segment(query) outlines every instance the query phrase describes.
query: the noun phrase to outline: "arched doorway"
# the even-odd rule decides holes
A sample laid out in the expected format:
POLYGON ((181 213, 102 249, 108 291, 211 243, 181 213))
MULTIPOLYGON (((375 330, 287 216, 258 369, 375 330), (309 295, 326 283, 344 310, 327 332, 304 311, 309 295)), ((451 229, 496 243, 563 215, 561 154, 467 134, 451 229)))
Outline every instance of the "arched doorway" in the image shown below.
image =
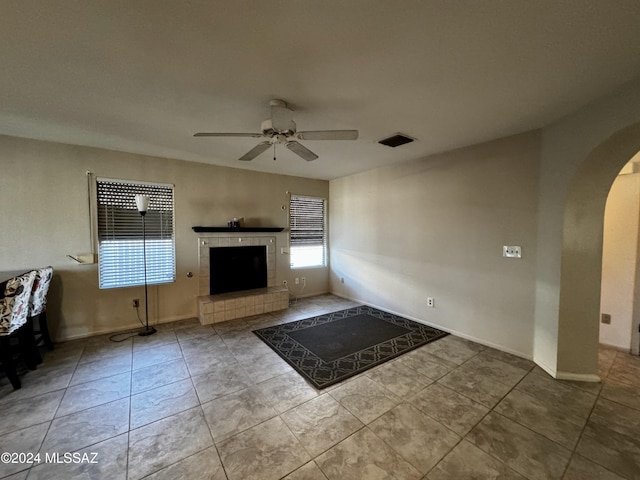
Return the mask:
POLYGON ((603 242, 600 335, 600 344, 628 353, 638 354, 640 343, 638 339, 638 317, 637 313, 639 286, 636 280, 638 273, 638 256, 640 207, 640 151, 622 169, 614 181, 606 202, 604 223, 603 242))
POLYGON ((640 149, 640 123, 621 129, 604 141, 586 157, 573 179, 568 191, 564 213, 561 267, 557 355, 557 370, 574 374, 585 380, 598 381, 597 372, 599 331, 599 316, 602 258, 602 244, 604 213, 607 196, 613 182, 619 171, 640 149))

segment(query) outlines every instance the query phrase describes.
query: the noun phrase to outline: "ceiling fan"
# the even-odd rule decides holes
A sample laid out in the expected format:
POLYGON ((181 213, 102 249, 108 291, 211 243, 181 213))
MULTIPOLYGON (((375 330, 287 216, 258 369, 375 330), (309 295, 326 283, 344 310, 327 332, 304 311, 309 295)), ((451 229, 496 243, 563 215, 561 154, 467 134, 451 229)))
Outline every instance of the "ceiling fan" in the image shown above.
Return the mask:
POLYGON ((261 138, 265 139, 238 160, 247 161, 252 160, 265 151, 272 145, 281 144, 305 160, 310 161, 317 159, 317 155, 296 140, 356 140, 358 136, 358 130, 332 130, 310 131, 297 131, 296 124, 292 118, 293 112, 283 100, 270 100, 271 118, 264 120, 261 125, 261 133, 219 133, 201 132, 195 133, 193 137, 246 137, 261 138))

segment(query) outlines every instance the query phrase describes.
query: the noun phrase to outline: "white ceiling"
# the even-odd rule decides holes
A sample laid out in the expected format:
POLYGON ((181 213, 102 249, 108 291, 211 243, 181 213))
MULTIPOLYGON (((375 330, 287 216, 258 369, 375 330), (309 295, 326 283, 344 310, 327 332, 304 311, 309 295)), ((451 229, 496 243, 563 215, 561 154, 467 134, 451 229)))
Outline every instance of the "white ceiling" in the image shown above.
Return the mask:
POLYGON ((312 178, 329 179, 541 127, 640 75, 640 2, 636 0, 466 0, 307 0, 271 1, 97 0, 0 0, 0 133, 312 178), (251 138, 193 138, 196 131, 259 132, 260 122, 269 116, 269 99, 284 99, 295 109, 294 118, 300 130, 359 129, 358 141, 302 141, 321 158, 308 163, 279 146, 275 163, 270 150, 249 163, 236 160, 258 142, 251 138), (399 131, 419 139, 412 144, 394 149, 377 144, 377 140, 399 131))

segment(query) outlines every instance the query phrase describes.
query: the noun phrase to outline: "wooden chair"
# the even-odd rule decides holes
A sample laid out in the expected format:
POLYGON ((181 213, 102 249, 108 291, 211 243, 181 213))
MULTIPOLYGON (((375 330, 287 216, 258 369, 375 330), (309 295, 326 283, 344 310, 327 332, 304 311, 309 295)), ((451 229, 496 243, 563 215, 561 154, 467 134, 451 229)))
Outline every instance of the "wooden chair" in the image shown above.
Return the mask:
POLYGON ((21 388, 21 383, 16 371, 13 352, 11 345, 11 339, 17 336, 20 351, 29 369, 34 370, 36 366, 35 352, 37 353, 31 322, 28 321, 29 315, 29 302, 36 273, 32 271, 13 278, 7 281, 3 296, 0 300, 0 359, 7 375, 15 390, 21 388))

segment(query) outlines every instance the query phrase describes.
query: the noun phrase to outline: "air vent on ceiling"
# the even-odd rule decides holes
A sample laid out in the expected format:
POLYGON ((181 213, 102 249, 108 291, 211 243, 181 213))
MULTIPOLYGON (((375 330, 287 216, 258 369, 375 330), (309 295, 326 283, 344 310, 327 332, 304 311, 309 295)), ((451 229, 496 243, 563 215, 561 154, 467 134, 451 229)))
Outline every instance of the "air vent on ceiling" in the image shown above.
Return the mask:
POLYGON ((396 134, 378 141, 378 143, 394 148, 412 142, 416 139, 410 137, 407 135, 400 133, 396 133, 396 134))

